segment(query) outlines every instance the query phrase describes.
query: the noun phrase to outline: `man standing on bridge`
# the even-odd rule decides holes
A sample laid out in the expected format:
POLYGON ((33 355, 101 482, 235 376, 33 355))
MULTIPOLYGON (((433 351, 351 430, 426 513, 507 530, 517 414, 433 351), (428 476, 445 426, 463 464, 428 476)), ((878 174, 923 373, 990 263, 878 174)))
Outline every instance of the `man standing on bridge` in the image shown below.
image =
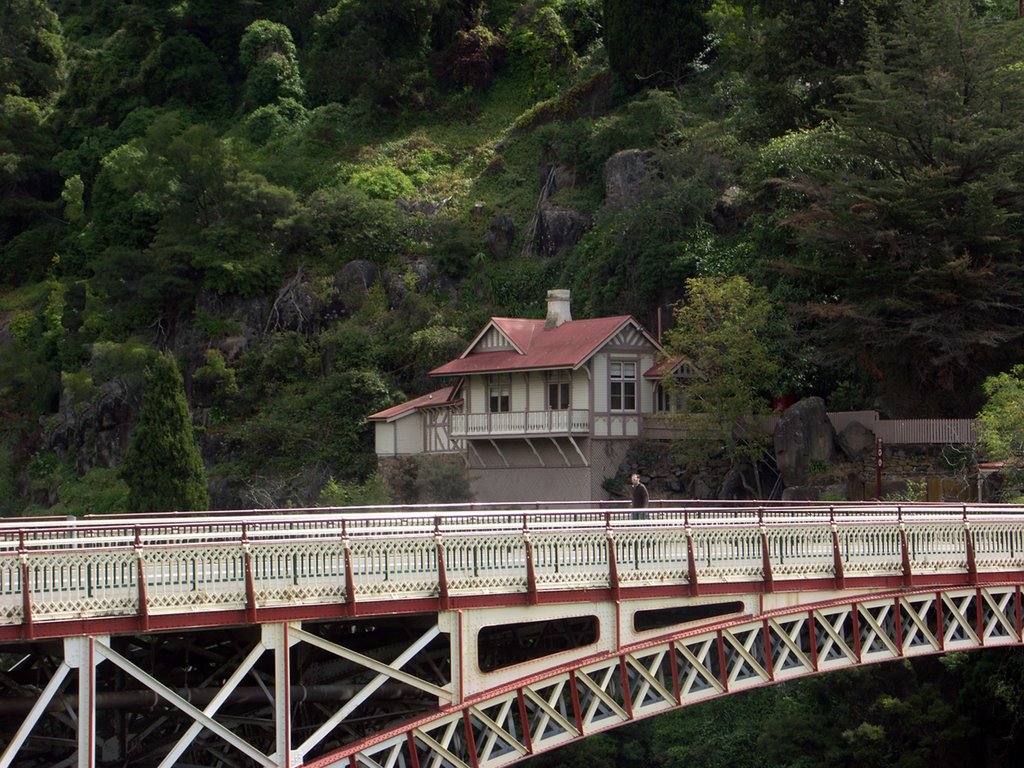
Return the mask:
MULTIPOLYGON (((632 493, 632 507, 635 509, 642 509, 647 507, 649 499, 649 494, 645 485, 641 483, 639 475, 635 473, 631 475, 632 493)), ((634 511, 631 515, 631 519, 647 519, 648 516, 646 512, 638 512, 634 511)))

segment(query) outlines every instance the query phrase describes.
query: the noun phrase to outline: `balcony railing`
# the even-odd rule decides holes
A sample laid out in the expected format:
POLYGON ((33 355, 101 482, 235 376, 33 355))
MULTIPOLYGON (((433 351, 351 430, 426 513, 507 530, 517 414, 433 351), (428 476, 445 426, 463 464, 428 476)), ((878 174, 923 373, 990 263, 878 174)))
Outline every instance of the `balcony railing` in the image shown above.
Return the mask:
POLYGON ((585 410, 557 410, 504 412, 495 413, 453 414, 451 430, 452 436, 457 438, 498 436, 590 434, 589 412, 585 410))

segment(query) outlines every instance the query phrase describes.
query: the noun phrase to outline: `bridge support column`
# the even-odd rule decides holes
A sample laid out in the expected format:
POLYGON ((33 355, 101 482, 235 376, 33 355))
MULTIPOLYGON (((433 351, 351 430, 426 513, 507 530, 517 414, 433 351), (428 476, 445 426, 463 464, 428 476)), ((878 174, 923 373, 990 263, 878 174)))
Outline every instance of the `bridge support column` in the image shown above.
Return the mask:
POLYGON ((273 651, 275 661, 274 696, 275 728, 275 753, 274 758, 277 765, 283 768, 291 768, 293 764, 291 742, 291 725, 290 721, 291 701, 290 646, 294 644, 289 640, 289 625, 285 623, 262 625, 262 645, 273 651))
MULTIPOLYGON (((68 666, 78 670, 78 685, 77 762, 78 768, 93 768, 95 764, 96 740, 95 696, 96 690, 96 678, 95 669, 103 659, 97 660, 95 649, 96 638, 90 636, 65 639, 65 659, 68 666)), ((101 642, 109 642, 109 637, 103 637, 101 642)))

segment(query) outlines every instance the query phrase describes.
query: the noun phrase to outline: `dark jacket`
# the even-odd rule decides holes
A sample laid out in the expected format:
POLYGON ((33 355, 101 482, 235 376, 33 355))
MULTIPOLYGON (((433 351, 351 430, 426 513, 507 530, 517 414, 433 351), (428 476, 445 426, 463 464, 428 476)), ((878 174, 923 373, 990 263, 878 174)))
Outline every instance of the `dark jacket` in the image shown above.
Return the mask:
POLYGON ((642 508, 647 506, 649 499, 649 495, 646 487, 643 483, 639 483, 632 487, 632 507, 637 508, 642 508))

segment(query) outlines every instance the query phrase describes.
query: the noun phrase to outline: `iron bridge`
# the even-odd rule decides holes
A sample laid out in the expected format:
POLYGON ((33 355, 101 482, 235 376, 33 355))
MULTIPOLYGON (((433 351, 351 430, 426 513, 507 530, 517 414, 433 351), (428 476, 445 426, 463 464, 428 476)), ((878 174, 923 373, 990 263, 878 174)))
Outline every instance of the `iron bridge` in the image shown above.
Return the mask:
POLYGON ((660 502, 638 520, 622 505, 599 503, 236 511, 68 519, 44 518, 0 520, 0 768, 226 767, 309 768, 498 768, 611 728, 720 696, 807 675, 919 655, 1022 644, 1024 507, 995 505, 734 503, 660 502))

